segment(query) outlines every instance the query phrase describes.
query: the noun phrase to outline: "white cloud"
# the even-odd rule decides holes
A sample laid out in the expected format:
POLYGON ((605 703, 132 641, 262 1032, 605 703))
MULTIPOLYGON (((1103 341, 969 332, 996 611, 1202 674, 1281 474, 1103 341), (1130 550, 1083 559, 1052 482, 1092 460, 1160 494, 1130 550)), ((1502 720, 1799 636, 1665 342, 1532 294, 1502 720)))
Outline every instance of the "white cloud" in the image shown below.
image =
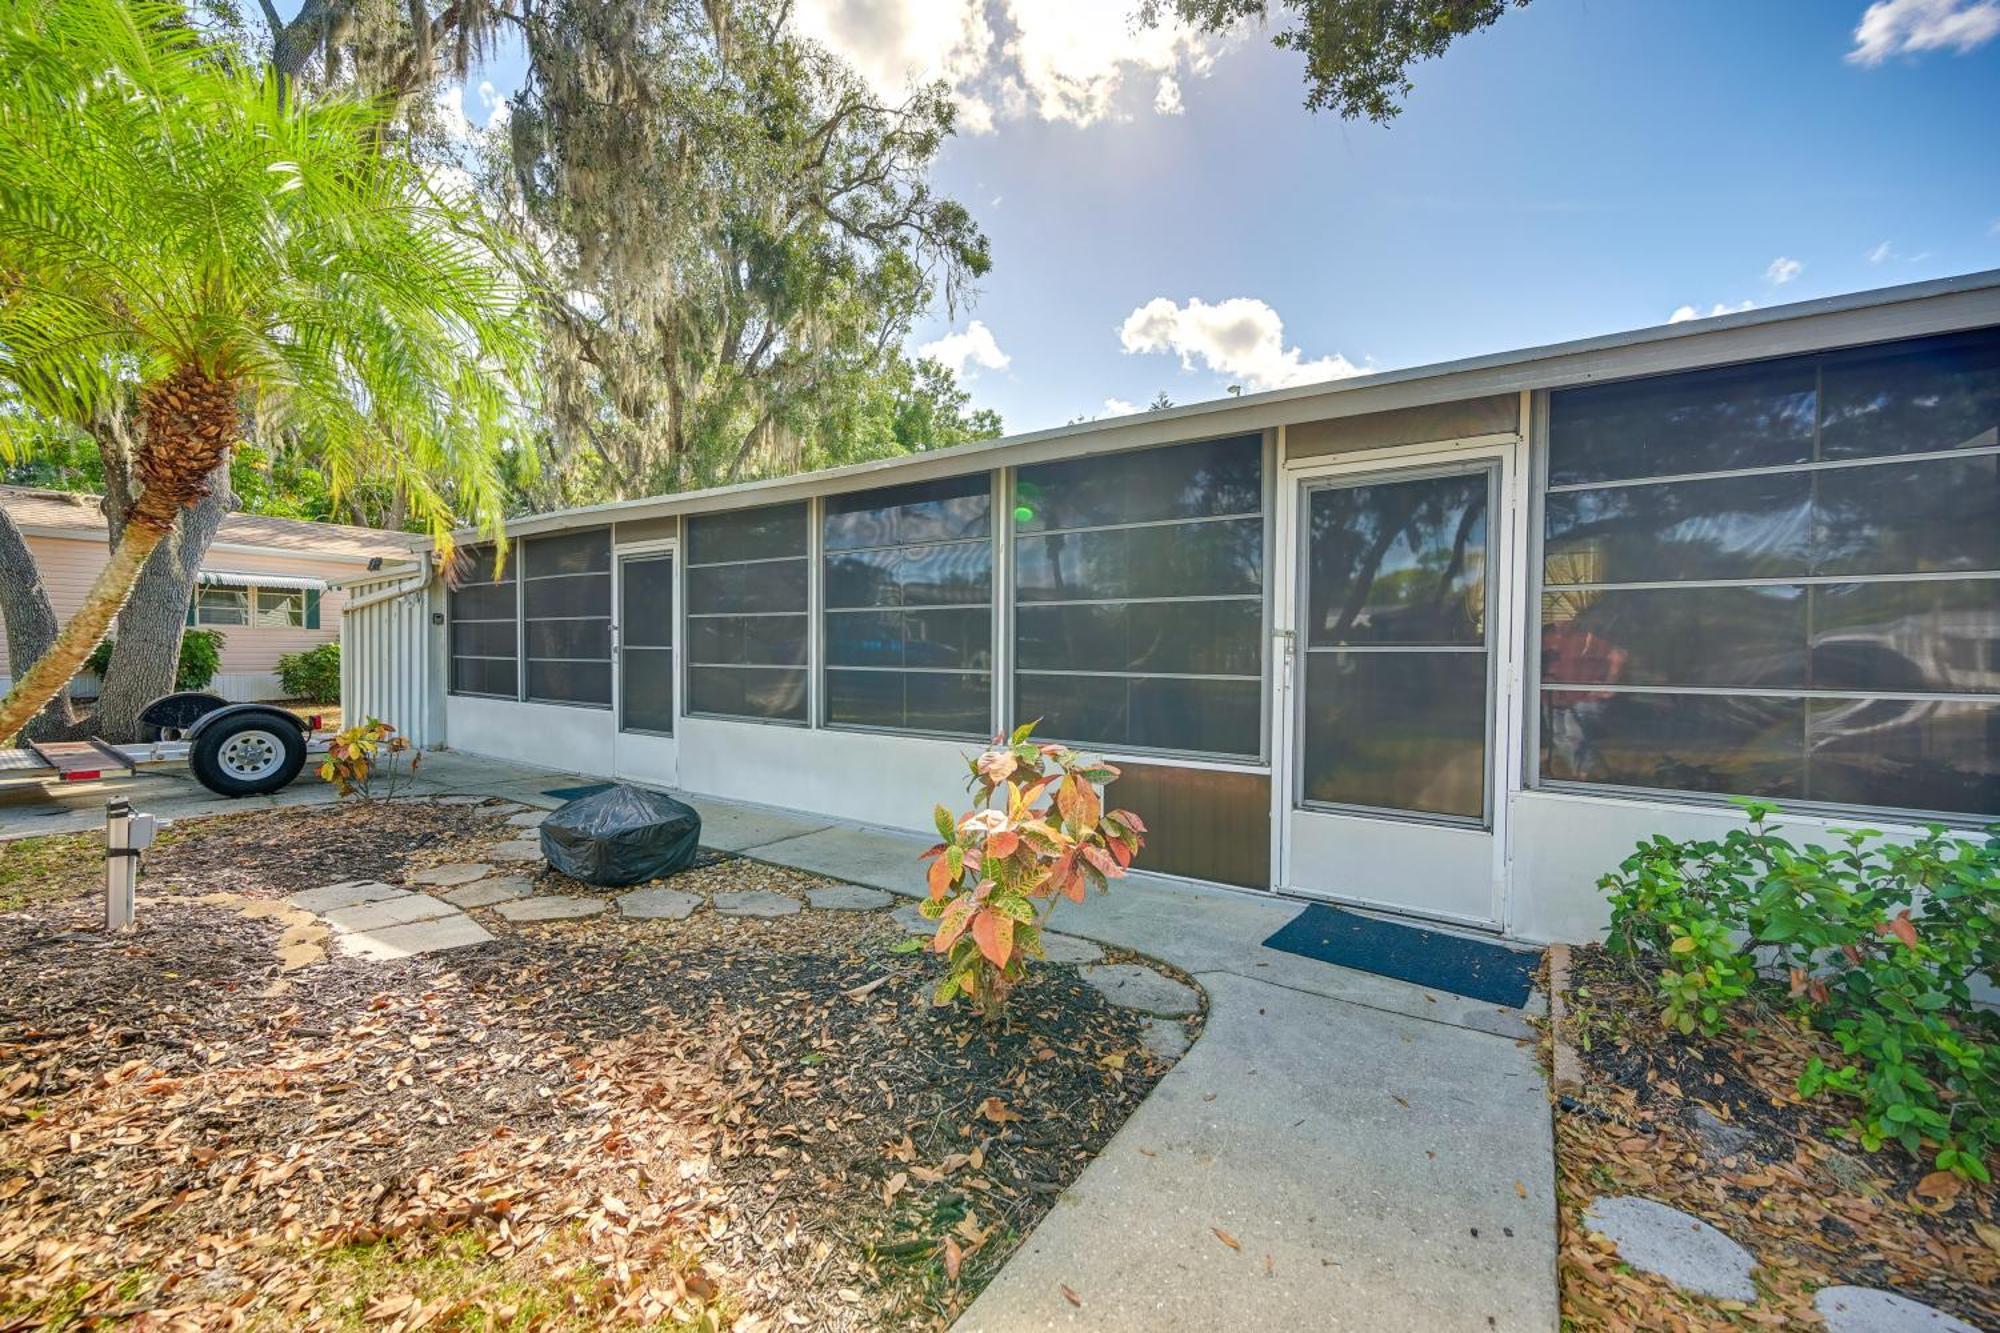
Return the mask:
POLYGON ((1270 305, 1255 298, 1235 297, 1211 305, 1195 297, 1182 306, 1160 296, 1133 310, 1120 327, 1120 343, 1127 353, 1175 353, 1186 370, 1199 364, 1218 374, 1242 380, 1249 388, 1260 390, 1347 377, 1364 372, 1341 355, 1333 354, 1308 361, 1298 346, 1285 347, 1282 319, 1270 305))
POLYGON ((1692 305, 1682 305, 1673 311, 1667 322, 1673 324, 1704 318, 1710 318, 1747 311, 1757 308, 1754 301, 1747 299, 1734 307, 1723 303, 1716 303, 1705 315, 1692 305))
POLYGON ((1867 260, 1870 264, 1879 265, 1893 257, 1894 253, 1890 241, 1885 240, 1868 253, 1867 260))
POLYGON ((792 11, 798 32, 825 44, 849 61, 880 96, 899 99, 915 84, 943 79, 952 89, 960 109, 960 126, 974 133, 989 132, 999 119, 1039 118, 1083 127, 1107 119, 1130 119, 1135 101, 1127 87, 1153 82, 1153 110, 1165 116, 1181 112, 1183 79, 1206 75, 1231 38, 1210 36, 1171 20, 1143 26, 1135 22, 1129 5, 1106 0, 799 0, 792 11))
POLYGON ((918 356, 938 360, 947 366, 957 375, 964 375, 969 365, 992 370, 1004 370, 1011 363, 1011 357, 1002 351, 992 333, 982 321, 973 320, 963 332, 949 333, 918 348, 918 356))
POLYGON ((1142 410, 1141 405, 1113 397, 1104 400, 1104 410, 1107 415, 1117 416, 1137 413, 1142 410))
POLYGON ((1772 261, 1766 270, 1765 278, 1774 285, 1784 285, 1798 277, 1803 268, 1802 262, 1791 258, 1780 256, 1772 261))
POLYGON ((1846 56, 1847 61, 1873 68, 1896 54, 1911 54, 1949 48, 1963 55, 2000 35, 2000 3, 1995 0, 1875 0, 1864 12, 1853 34, 1855 46, 1846 56))

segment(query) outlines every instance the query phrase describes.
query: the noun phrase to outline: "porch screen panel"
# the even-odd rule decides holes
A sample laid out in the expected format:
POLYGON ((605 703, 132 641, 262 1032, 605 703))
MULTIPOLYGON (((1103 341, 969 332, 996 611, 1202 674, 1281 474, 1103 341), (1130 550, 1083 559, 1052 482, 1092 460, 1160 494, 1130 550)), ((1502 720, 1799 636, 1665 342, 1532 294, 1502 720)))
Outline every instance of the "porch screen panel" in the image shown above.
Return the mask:
POLYGON ((522 638, 526 669, 526 698, 532 701, 573 706, 607 708, 611 705, 611 533, 605 529, 527 538, 520 543, 522 591, 522 638))
POLYGON ((1959 816, 2000 814, 2000 330, 1991 329, 1553 393, 1541 600, 1540 776, 1545 783, 1726 795, 1959 816))
POLYGON ((519 549, 510 552, 502 570, 494 546, 459 547, 453 559, 456 582, 447 594, 449 669, 449 690, 452 694, 513 699, 518 697, 518 640, 516 575, 519 549))
POLYGON ((626 557, 621 564, 620 664, 621 730, 667 735, 673 733, 674 673, 673 556, 660 555, 626 557))
POLYGON ((802 723, 808 721, 809 545, 807 506, 803 502, 689 518, 686 588, 688 712, 719 716, 802 723))
POLYGON ((831 497, 824 506, 823 561, 826 722, 831 725, 983 738, 991 731, 992 542, 990 473, 831 497))
POLYGON ((1085 745, 1257 759, 1263 751, 1265 521, 1262 440, 1255 435, 1023 467, 1016 473, 1013 716, 1021 722, 1041 718, 1040 735, 1085 745))

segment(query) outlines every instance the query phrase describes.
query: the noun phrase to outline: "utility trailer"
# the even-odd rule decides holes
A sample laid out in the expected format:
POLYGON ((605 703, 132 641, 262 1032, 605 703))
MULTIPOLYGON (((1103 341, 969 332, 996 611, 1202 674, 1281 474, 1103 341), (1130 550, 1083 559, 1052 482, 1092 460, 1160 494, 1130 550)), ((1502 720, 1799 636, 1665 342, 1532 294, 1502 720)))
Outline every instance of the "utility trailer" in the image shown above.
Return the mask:
POLYGON ((78 741, 26 743, 17 748, 0 748, 0 784, 92 781, 133 777, 142 772, 187 766, 200 784, 221 795, 233 797, 266 794, 283 788, 297 777, 310 753, 324 752, 329 744, 314 724, 285 709, 262 703, 230 703, 214 694, 184 691, 155 700, 141 713, 142 741, 118 746, 94 737, 78 741))

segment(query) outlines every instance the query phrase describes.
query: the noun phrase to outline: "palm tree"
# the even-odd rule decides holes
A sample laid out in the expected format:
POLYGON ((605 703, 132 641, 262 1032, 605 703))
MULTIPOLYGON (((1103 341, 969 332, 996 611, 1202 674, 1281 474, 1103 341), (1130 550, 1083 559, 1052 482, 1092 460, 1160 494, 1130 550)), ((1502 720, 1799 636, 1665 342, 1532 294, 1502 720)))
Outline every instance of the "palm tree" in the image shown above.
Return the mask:
POLYGON ((16 459, 26 438, 8 424, 49 417, 83 425, 128 408, 138 430, 135 470, 143 488, 122 536, 82 607, 0 704, 2 744, 66 684, 107 629, 146 559, 248 431, 297 431, 315 441, 335 493, 368 478, 392 482, 444 546, 458 517, 495 531, 501 518, 503 457, 522 440, 537 327, 498 231, 387 143, 391 108, 336 96, 303 102, 201 38, 181 5, 153 0, 0 0, 0 398, 0 463, 16 459))

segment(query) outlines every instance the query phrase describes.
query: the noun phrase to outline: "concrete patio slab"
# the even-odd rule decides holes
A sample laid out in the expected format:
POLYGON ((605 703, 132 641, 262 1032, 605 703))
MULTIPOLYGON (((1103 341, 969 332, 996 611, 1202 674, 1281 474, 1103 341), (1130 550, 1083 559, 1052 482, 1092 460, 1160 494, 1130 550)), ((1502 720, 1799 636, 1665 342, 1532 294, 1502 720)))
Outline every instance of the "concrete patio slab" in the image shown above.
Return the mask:
POLYGON ((1063 964, 1079 965, 1101 962, 1104 956, 1103 951, 1096 943, 1074 936, 1045 930, 1039 939, 1048 962, 1063 964))
POLYGON ((909 896, 920 896, 925 892, 924 868, 917 857, 936 841, 887 831, 846 826, 831 826, 796 836, 741 848, 743 855, 817 873, 836 879, 909 896))
POLYGON ((409 878, 412 883, 448 887, 461 885, 479 880, 491 874, 494 868, 491 864, 457 862, 431 867, 411 874, 409 878))
POLYGON ((369 932, 385 927, 454 915, 458 909, 443 900, 423 894, 406 893, 396 897, 329 911, 323 914, 325 921, 337 930, 348 932, 369 932))
POLYGON ((741 852, 750 847, 773 843, 828 828, 828 821, 749 806, 743 806, 675 793, 695 807, 702 817, 701 845, 724 852, 741 852))
POLYGON ((1080 970, 1082 979, 1106 997, 1111 1003, 1158 1017, 1179 1017, 1198 1013, 1202 998, 1193 988, 1154 969, 1140 964, 1088 964, 1080 970))
POLYGON ((377 881, 350 880, 322 886, 291 895, 283 901, 290 905, 311 912, 321 912, 402 895, 405 890, 377 881))
POLYGON ((523 876, 493 876, 451 890, 440 895, 447 901, 461 908, 479 908, 532 895, 534 891, 533 881, 523 876))
POLYGON ((506 919, 519 923, 530 923, 584 918, 601 914, 609 905, 605 898, 579 895, 549 895, 507 901, 497 904, 494 910, 506 919))
POLYGON ((551 812, 547 810, 527 810, 508 816, 505 822, 512 826, 524 828, 538 828, 551 812))
POLYGON ((448 916, 345 935, 339 939, 343 949, 348 954, 377 961, 384 961, 465 947, 491 941, 494 937, 470 917, 459 911, 448 916))
POLYGON ((1009 1333, 1056 1328, 1145 1333, 1215 1329, 1222 1309, 1231 1328, 1433 1332, 1437 1330, 1555 1330, 1558 1321, 1551 1130, 1534 1050, 1481 1032, 1390 1014, 1223 973, 1212 973, 1207 1032, 1147 1098, 955 1326, 959 1333, 1009 1333))

